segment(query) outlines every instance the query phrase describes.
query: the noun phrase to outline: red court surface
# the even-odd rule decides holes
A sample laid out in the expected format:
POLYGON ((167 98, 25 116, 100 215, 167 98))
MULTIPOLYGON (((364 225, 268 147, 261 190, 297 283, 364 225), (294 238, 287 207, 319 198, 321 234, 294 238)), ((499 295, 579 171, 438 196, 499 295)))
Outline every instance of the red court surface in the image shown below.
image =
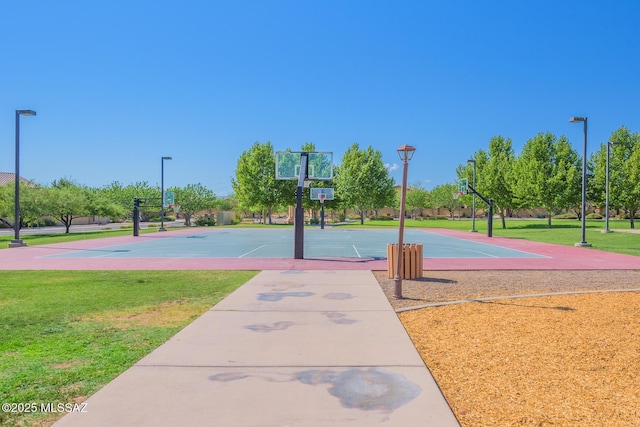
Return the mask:
MULTIPOLYGON (((54 257, 49 256, 77 251, 94 250, 111 246, 138 242, 146 238, 161 239, 181 233, 193 233, 193 230, 180 230, 162 234, 145 235, 138 237, 128 236, 0 250, 0 270, 387 270, 387 259, 349 258, 296 259, 290 258, 140 258, 133 257, 119 258, 92 257, 88 258, 54 257)), ((429 229, 428 232, 536 254, 544 256, 540 258, 424 258, 424 269, 428 271, 459 270, 631 270, 640 269, 640 257, 599 251, 595 249, 555 245, 498 237, 489 238, 481 234, 443 229, 429 229)))

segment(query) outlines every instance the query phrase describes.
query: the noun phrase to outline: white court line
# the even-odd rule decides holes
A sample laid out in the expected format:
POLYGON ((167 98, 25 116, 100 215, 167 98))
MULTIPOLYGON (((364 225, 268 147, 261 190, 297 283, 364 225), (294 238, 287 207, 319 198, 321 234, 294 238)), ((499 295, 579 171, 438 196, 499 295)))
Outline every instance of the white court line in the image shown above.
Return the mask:
MULTIPOLYGON (((456 251, 457 252, 466 252, 475 253, 479 254, 484 255, 489 258, 500 258, 502 257, 498 256, 488 253, 471 249, 467 249, 463 248, 456 251)), ((439 248, 437 247, 444 248, 450 250, 451 250, 451 246, 437 245, 430 245, 430 247, 435 248, 439 248)))
POLYGON ((352 245, 352 246, 358 257, 358 258, 362 258, 355 245, 352 245))
POLYGON ((255 249, 243 254, 237 257, 240 258, 245 257, 245 256, 250 254, 266 246, 267 245, 263 245, 255 249))

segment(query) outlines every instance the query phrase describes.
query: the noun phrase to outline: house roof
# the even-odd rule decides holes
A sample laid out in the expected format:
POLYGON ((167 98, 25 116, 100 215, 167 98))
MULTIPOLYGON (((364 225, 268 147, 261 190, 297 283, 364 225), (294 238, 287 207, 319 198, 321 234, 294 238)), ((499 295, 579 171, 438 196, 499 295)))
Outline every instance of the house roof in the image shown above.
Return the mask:
MULTIPOLYGON (((15 181, 15 173, 9 172, 0 172, 0 186, 3 185, 16 182, 15 181)), ((20 177, 20 182, 21 182, 30 186, 35 186, 35 183, 32 182, 24 178, 25 177, 20 177)))

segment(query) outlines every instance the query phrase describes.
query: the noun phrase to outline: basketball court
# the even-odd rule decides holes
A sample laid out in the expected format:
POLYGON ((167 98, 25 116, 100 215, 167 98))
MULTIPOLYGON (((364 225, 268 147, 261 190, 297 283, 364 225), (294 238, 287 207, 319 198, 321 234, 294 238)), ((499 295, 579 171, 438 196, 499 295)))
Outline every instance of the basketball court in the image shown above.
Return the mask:
MULTIPOLYGON (((292 227, 276 227, 272 229, 250 228, 194 228, 142 235, 138 237, 127 236, 12 249, 0 251, 0 269, 78 269, 82 270, 121 269, 141 270, 146 269, 279 270, 305 270, 346 269, 387 270, 387 244, 397 243, 398 229, 352 229, 344 227, 310 228, 305 229, 304 259, 293 259, 294 231, 292 227)), ((405 229, 404 242, 423 244, 424 270, 488 270, 579 269, 584 270, 607 269, 640 269, 640 257, 604 252, 592 249, 547 244, 514 239, 487 236, 476 233, 442 229, 405 229)))

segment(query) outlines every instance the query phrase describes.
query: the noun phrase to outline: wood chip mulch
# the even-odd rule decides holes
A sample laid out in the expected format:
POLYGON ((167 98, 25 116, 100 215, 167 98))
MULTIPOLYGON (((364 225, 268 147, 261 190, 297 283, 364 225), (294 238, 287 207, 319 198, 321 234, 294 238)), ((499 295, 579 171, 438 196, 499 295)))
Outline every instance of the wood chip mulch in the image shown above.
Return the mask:
POLYGON ((398 314, 417 349, 439 385, 462 426, 640 426, 640 291, 629 291, 640 288, 640 271, 464 271, 426 272, 421 280, 403 280, 403 299, 393 298, 394 283, 385 272, 373 272, 393 307, 399 309, 442 302, 494 297, 600 290, 629 290, 624 292, 591 293, 491 300, 417 309, 398 314))

